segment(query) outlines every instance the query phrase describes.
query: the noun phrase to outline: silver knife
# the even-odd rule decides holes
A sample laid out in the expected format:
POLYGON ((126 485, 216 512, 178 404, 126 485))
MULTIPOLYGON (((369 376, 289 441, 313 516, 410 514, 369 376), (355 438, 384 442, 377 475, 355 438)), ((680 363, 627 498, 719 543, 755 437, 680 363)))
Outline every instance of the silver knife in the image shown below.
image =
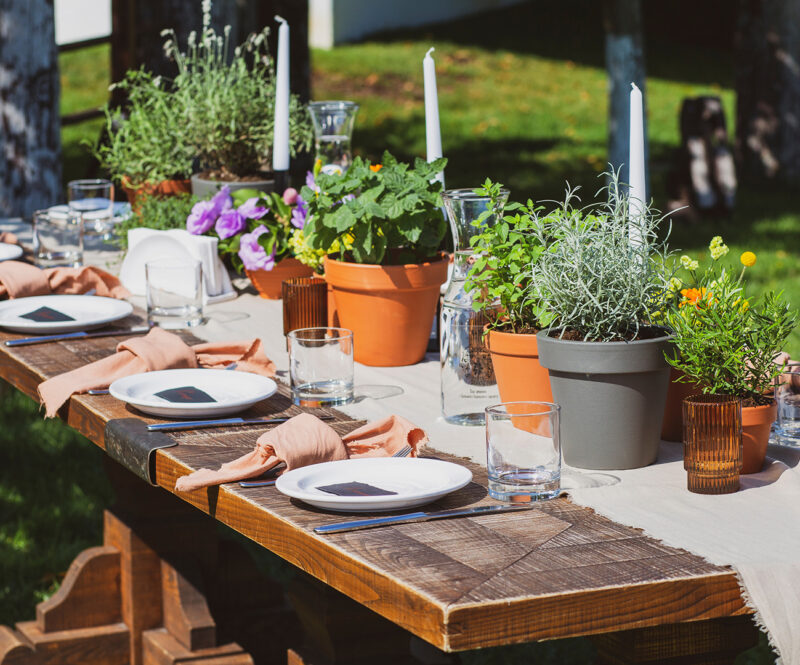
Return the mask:
MULTIPOLYGON (((274 424, 286 422, 291 417, 263 418, 245 418, 237 417, 235 418, 219 419, 199 421, 194 421, 172 422, 156 424, 151 424, 147 426, 148 431, 175 431, 192 429, 234 425, 274 424)), ((321 415, 317 417, 322 420, 332 420, 333 416, 325 415, 321 415)))
POLYGON ((320 534, 329 534, 388 525, 443 519, 465 516, 474 516, 531 510, 534 506, 530 504, 509 504, 507 505, 491 505, 457 509, 410 513, 406 514, 358 520, 315 527, 314 532, 320 534))
POLYGON ((65 340, 97 338, 115 336, 133 335, 147 333, 151 329, 147 326, 143 326, 126 329, 119 329, 91 332, 75 332, 32 337, 23 338, 4 341, 5 345, 11 347, 30 345, 65 340))

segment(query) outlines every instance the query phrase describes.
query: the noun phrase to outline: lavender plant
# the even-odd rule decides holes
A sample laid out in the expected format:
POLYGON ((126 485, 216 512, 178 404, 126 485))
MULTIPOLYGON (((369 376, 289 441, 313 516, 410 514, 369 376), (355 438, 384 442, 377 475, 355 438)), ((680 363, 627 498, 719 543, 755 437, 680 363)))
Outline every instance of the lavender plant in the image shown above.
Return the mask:
MULTIPOLYGON (((181 51, 174 30, 165 30, 161 35, 167 38, 164 47, 165 53, 175 62, 178 72, 173 82, 172 96, 186 126, 188 141, 193 147, 202 169, 209 171, 212 176, 225 180, 230 180, 256 174, 270 168, 273 137, 275 93, 274 67, 269 54, 267 40, 269 29, 250 35, 242 45, 236 47, 230 57, 230 26, 225 26, 223 35, 218 35, 210 25, 211 1, 203 0, 203 27, 199 35, 193 32, 189 35, 186 53, 181 51)), ((300 150, 309 150, 313 137, 313 128, 308 111, 295 94, 290 97, 290 151, 293 156, 300 150)))

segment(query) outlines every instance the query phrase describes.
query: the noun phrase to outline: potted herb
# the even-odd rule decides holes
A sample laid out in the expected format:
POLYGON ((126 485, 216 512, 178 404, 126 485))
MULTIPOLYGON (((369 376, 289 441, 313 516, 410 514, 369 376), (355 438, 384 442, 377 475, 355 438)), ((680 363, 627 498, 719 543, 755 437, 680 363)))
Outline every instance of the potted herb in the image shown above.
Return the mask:
POLYGON ((313 256, 319 264, 321 257, 304 249, 302 235, 306 217, 305 205, 294 189, 289 188, 281 196, 274 192, 268 194, 251 189, 241 189, 231 192, 226 185, 209 199, 197 202, 185 218, 186 229, 194 235, 209 235, 218 239, 218 252, 238 272, 244 270, 261 297, 271 299, 280 299, 282 281, 294 277, 304 277, 312 275, 314 269, 294 258, 295 250, 302 251, 308 264, 313 256))
POLYGON ((670 272, 665 262, 666 243, 656 237, 660 219, 648 208, 634 219, 629 216, 628 198, 619 192, 616 174, 612 174, 608 201, 581 209, 572 207, 574 192, 570 192, 558 213, 545 215, 532 229, 544 248, 531 273, 531 291, 550 309, 553 325, 537 334, 540 361, 549 371, 554 400, 562 406, 561 428, 564 458, 569 465, 583 468, 620 469, 641 467, 656 461, 669 374, 664 355, 670 341, 666 330, 651 324, 652 312, 663 309, 670 272))
POLYGON ((665 312, 667 323, 673 332, 674 349, 667 354, 667 360, 679 373, 679 380, 702 386, 702 393, 735 396, 742 402, 743 450, 743 473, 759 472, 763 464, 771 425, 777 414, 773 391, 776 378, 782 373, 784 364, 774 362, 796 323, 796 314, 782 298, 781 294, 770 291, 758 299, 748 296, 743 278, 747 268, 755 264, 756 258, 752 252, 742 253, 740 260, 743 266, 738 276, 722 265, 720 260, 729 250, 718 235, 711 242, 712 264, 703 271, 687 256, 681 257, 681 264, 690 276, 685 282, 673 285, 674 300, 665 312))
POLYGON ((553 401, 548 372, 540 365, 536 333, 551 322, 551 315, 545 304, 540 301, 531 290, 532 269, 544 247, 533 228, 540 223, 539 214, 544 209, 529 200, 525 205, 513 202, 502 205, 501 195, 502 185, 488 181, 475 192, 488 197, 491 202, 485 215, 494 214, 498 220, 494 225, 486 225, 481 218, 474 223, 481 231, 470 239, 474 253, 465 288, 473 296, 473 308, 482 312, 489 318, 488 343, 501 400, 505 402, 522 401, 553 401))
POLYGON ((357 157, 345 174, 317 174, 313 186, 306 185, 300 193, 308 205, 307 233, 309 246, 330 253, 337 246, 345 248, 336 256, 327 255, 324 261, 325 276, 332 289, 341 325, 354 331, 356 360, 368 365, 396 366, 416 363, 424 357, 441 285, 447 276, 447 260, 438 248, 448 226, 441 211, 441 184, 434 176, 445 167, 446 159, 439 159, 429 163, 417 158, 413 167, 397 160, 385 151, 381 165, 357 157))
POLYGON ((107 138, 93 146, 93 152, 101 166, 109 172, 112 178, 120 182, 135 210, 140 209, 136 199, 144 194, 169 195, 191 191, 189 178, 193 170, 194 150, 188 143, 186 124, 181 114, 176 111, 172 98, 163 81, 144 71, 132 71, 116 86, 126 91, 128 102, 124 111, 105 108, 107 138))
MULTIPOLYGON (((164 51, 175 61, 178 71, 172 85, 172 97, 178 114, 186 125, 185 132, 188 143, 193 147, 200 171, 192 176, 192 187, 195 194, 203 199, 226 184, 231 192, 242 188, 264 190, 272 189, 270 169, 273 138, 275 95, 274 67, 267 46, 268 28, 251 36, 231 54, 229 40, 230 26, 225 27, 224 36, 218 36, 210 25, 210 2, 203 13, 203 29, 198 38, 194 33, 190 34, 186 52, 181 52, 174 32, 169 31, 164 51)), ((290 97, 289 123, 291 155, 310 148, 313 136, 313 129, 309 112, 296 95, 290 97)))

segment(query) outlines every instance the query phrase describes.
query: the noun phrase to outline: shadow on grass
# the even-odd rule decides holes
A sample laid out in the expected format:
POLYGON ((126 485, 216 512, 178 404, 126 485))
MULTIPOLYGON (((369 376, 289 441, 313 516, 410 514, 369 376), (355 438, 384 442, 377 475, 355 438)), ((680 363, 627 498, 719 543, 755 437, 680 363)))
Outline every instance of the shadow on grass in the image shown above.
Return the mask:
MULTIPOLYGON (((398 41, 423 39, 449 42, 464 46, 534 55, 550 59, 569 61, 590 67, 605 68, 603 3, 596 0, 536 0, 455 20, 417 28, 389 31, 369 37, 369 41, 398 41)), ((731 85, 733 80, 731 65, 736 14, 727 0, 708 0, 700 4, 693 0, 674 0, 669 3, 643 2, 645 58, 649 76, 700 84, 731 85)))
POLYGON ((35 605, 55 590, 74 557, 82 550, 102 543, 102 509, 111 503, 112 492, 102 468, 102 451, 58 420, 44 421, 33 401, 2 382, 0 386, 0 420, 3 424, 0 434, 0 625, 31 618, 35 615, 35 605))

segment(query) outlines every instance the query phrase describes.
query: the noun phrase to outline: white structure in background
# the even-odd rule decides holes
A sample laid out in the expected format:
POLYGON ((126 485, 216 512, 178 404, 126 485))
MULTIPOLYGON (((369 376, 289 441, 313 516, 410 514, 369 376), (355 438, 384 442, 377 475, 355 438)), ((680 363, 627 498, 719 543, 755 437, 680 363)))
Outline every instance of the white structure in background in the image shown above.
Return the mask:
POLYGON ((111 10, 111 0, 54 0, 56 44, 61 45, 110 35, 112 27, 111 10))
POLYGON ((471 14, 519 4, 521 0, 309 0, 309 46, 313 48, 329 49, 337 44, 360 39, 372 33, 398 28, 416 26, 446 21, 471 14))

